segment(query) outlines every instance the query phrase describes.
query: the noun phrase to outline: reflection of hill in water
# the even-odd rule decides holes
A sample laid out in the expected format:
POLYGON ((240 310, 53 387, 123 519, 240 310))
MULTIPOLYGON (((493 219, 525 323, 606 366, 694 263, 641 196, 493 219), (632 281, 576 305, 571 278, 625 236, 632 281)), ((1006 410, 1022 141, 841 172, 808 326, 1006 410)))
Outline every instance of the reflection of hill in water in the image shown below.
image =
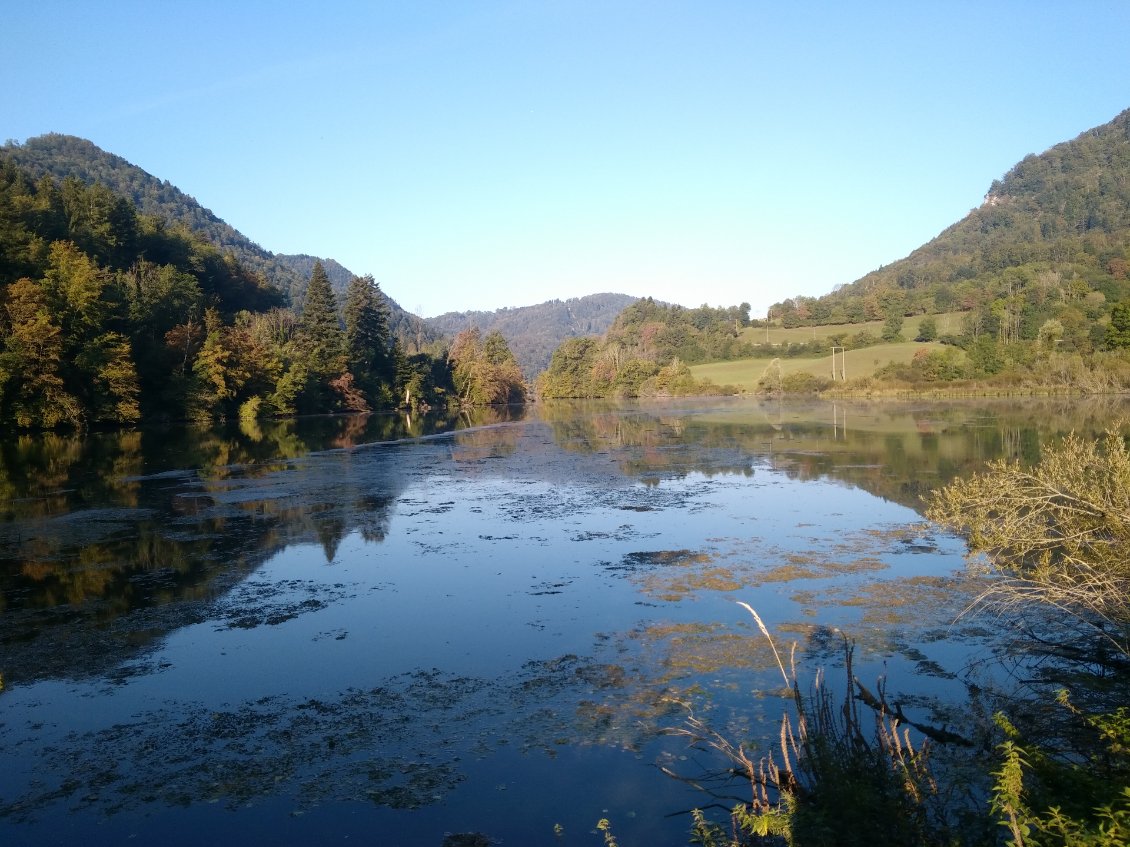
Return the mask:
POLYGON ((1023 401, 977 401, 940 403, 721 402, 707 412, 687 415, 682 405, 643 407, 588 406, 582 416, 573 404, 552 404, 538 414, 551 423, 557 444, 568 450, 605 456, 627 475, 647 480, 673 474, 749 473, 755 465, 769 465, 795 479, 833 479, 853 485, 885 499, 919 510, 923 494, 958 477, 980 470, 987 461, 1004 458, 1030 463, 1039 460, 1041 446, 1074 431, 1093 436, 1114 423, 1124 407, 1120 398, 1072 399, 1023 401))
POLYGON ((387 533, 390 508, 409 482, 396 447, 368 447, 317 454, 310 451, 422 436, 460 424, 454 420, 409 421, 401 416, 332 418, 258 426, 240 431, 187 430, 179 432, 102 434, 84 438, 48 435, 0 445, 0 644, 5 655, 2 671, 10 683, 53 677, 82 678, 127 664, 174 629, 211 619, 226 627, 276 623, 329 602, 317 588, 258 586, 252 599, 239 585, 272 555, 292 544, 319 544, 330 562, 341 540, 355 531, 368 541, 381 542, 387 533))
POLYGON ((463 782, 491 802, 472 781, 497 772, 488 758, 505 749, 546 761, 559 750, 590 744, 613 793, 629 783, 660 729, 686 717, 673 703, 710 684, 712 716, 744 739, 760 732, 762 704, 777 727, 775 677, 775 659, 749 620, 722 612, 712 601, 759 595, 779 604, 778 643, 795 638, 812 662, 842 662, 841 624, 856 621, 860 653, 904 672, 916 712, 951 721, 943 695, 962 684, 948 660, 950 645, 1000 643, 980 622, 951 623, 978 588, 960 576, 920 571, 958 547, 898 518, 892 527, 849 512, 827 529, 803 528, 809 492, 829 494, 828 485, 790 485, 781 477, 833 479, 917 507, 916 493, 997 455, 1034 459, 1048 438, 1070 429, 1095 432, 1118 411, 1064 406, 785 405, 708 400, 707 404, 606 407, 537 406, 520 424, 495 414, 460 432, 407 444, 365 419, 327 419, 244 432, 34 439, 0 448, 0 655, 10 688, 18 775, 0 805, 0 820, 35 825, 77 814, 170 822, 162 807, 220 802, 242 814, 223 823, 251 831, 246 806, 293 802, 296 815, 342 801, 388 810, 430 808, 439 821, 463 782), (174 630, 203 622, 185 641, 208 641, 208 629, 225 630, 193 665, 174 630), (74 730, 59 717, 93 702, 108 709, 122 709, 74 730), (449 637, 467 657, 397 650, 417 639, 438 645, 449 637), (274 664, 271 684, 225 686, 261 661, 274 664), (744 518, 779 492, 788 502, 782 513, 755 525, 744 518), (53 678, 91 680, 41 698, 26 683, 53 678), (223 684, 196 697, 210 660, 223 684), (231 631, 279 624, 324 608, 328 614, 249 634, 231 631), (611 594, 637 604, 606 613, 600 603, 611 594), (260 566, 290 544, 313 545, 306 551, 260 566), (276 641, 274 652, 243 651, 241 643, 276 641), (353 558, 361 536, 385 546, 353 558), (627 765, 603 747, 633 751, 627 765), (750 687, 766 696, 747 709, 750 687), (583 614, 576 637, 564 629, 583 614))
POLYGON ((694 473, 747 475, 770 466, 795 479, 834 479, 918 510, 921 494, 998 456, 1034 461, 1047 440, 1070 432, 1098 433, 1122 411, 1119 402, 1069 402, 912 404, 818 403, 804 405, 710 400, 707 408, 692 403, 648 406, 546 404, 534 408, 532 426, 513 427, 507 412, 460 420, 410 421, 397 416, 314 419, 238 430, 105 434, 82 439, 49 435, 0 444, 0 643, 5 654, 3 672, 11 682, 51 677, 85 677, 128 665, 175 628, 211 619, 226 627, 274 623, 333 602, 320 586, 246 586, 246 579, 272 555, 292 544, 318 544, 331 562, 342 539, 354 531, 373 543, 385 538, 391 509, 413 480, 455 466, 466 476, 525 478, 566 486, 582 481, 607 493, 608 506, 629 511, 656 508, 637 486, 694 473), (409 451, 389 445, 313 452, 420 437, 460 425, 472 427, 447 438, 444 451, 409 451))

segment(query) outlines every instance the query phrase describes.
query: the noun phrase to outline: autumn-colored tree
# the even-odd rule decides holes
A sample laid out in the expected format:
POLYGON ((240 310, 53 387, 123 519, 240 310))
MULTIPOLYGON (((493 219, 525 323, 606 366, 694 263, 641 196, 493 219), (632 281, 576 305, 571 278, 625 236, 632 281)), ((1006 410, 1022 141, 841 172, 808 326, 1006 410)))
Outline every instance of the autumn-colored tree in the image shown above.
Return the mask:
POLYGON ((240 377, 232 366, 233 353, 225 343, 223 324, 216 309, 210 307, 205 314, 205 338, 193 364, 194 386, 191 397, 192 414, 199 418, 225 417, 225 410, 229 412, 239 387, 240 377))
POLYGON ((688 366, 677 358, 667 365, 659 369, 657 373, 641 384, 640 394, 648 396, 662 396, 669 397, 694 395, 700 386, 694 379, 688 366))
POLYGON ((140 389, 130 341, 119 329, 127 326, 127 311, 122 287, 114 275, 102 269, 70 242, 57 242, 50 248, 49 265, 42 284, 46 304, 53 318, 59 322, 63 366, 60 370, 67 393, 77 398, 91 420, 122 423, 136 421, 140 416, 138 397, 140 389))
POLYGON ((84 420, 80 401, 68 391, 63 378, 64 361, 61 329, 51 315, 48 298, 40 285, 25 277, 9 286, 5 306, 6 318, 3 350, 0 354, 0 415, 15 422, 18 426, 51 428, 64 424, 78 425, 84 420))
POLYGON ((592 371, 599 345, 596 339, 589 337, 570 338, 562 343, 553 354, 548 368, 538 377, 537 387, 539 396, 547 399, 560 398, 585 398, 594 396, 591 384, 592 371))
POLYGON ((526 395, 525 383, 519 367, 503 336, 496 330, 483 339, 477 327, 457 334, 450 349, 448 359, 451 366, 454 384, 461 402, 466 405, 491 405, 524 402, 526 395))

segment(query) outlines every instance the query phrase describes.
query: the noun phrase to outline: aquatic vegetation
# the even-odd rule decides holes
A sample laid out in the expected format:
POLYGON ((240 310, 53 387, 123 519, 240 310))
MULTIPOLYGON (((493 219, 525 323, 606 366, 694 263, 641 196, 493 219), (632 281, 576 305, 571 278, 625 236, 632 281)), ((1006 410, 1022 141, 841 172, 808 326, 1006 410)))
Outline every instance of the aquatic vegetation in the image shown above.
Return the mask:
POLYGON ((730 763, 731 772, 749 783, 750 796, 730 811, 731 837, 699 812, 693 816, 693 831, 699 842, 731 847, 754 843, 773 835, 791 847, 813 847, 827 844, 868 846, 880 843, 927 847, 953 844, 956 833, 930 764, 931 739, 963 740, 929 726, 908 721, 901 709, 890 704, 881 685, 874 694, 853 677, 853 646, 843 637, 845 684, 841 695, 835 694, 818 673, 809 693, 802 692, 795 662, 795 643, 787 664, 766 626, 752 606, 739 602, 752 615, 772 653, 785 688, 791 691, 796 716, 783 715, 776 748, 758 756, 713 728, 691 710, 683 726, 672 731, 696 747, 714 752, 730 763), (910 727, 916 728, 922 740, 914 741, 910 727))

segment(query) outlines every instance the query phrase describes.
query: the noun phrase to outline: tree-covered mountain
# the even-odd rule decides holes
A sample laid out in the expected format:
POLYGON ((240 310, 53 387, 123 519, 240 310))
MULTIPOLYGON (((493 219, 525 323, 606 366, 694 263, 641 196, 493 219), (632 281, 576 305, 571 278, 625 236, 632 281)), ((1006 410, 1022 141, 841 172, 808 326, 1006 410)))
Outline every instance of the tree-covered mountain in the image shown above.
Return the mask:
POLYGON ((61 183, 66 177, 73 177, 88 185, 102 184, 115 194, 131 201, 139 212, 184 226, 224 252, 229 251, 247 268, 262 275, 270 285, 288 295, 304 287, 310 273, 303 275, 277 260, 275 256, 240 233, 194 199, 166 180, 161 180, 119 156, 104 151, 88 140, 64 134, 52 133, 28 139, 23 145, 9 141, 0 150, 0 156, 20 166, 36 180, 48 174, 61 183))
POLYGON ((444 314, 425 321, 441 334, 454 337, 467 330, 478 329, 484 334, 499 332, 505 337, 526 378, 531 380, 548 365, 552 353, 564 340, 574 337, 603 334, 622 310, 637 299, 624 294, 602 293, 563 301, 558 299, 531 306, 501 309, 493 312, 477 311, 444 314))
MULTIPOLYGON (((130 202, 139 213, 163 220, 172 226, 181 226, 224 253, 230 252, 241 266, 260 276, 269 285, 284 294, 296 308, 300 309, 315 263, 321 262, 338 302, 343 303, 348 286, 355 274, 335 261, 303 254, 293 255, 271 253, 258 245, 203 206, 193 197, 119 156, 104 151, 88 140, 64 134, 52 133, 28 139, 23 145, 9 141, 0 148, 0 159, 16 164, 35 181, 49 175, 60 183, 70 176, 87 185, 100 185, 130 202)), ((439 341, 442 336, 418 318, 406 311, 388 297, 390 328, 405 348, 416 352, 439 341)))
MULTIPOLYGON (((917 351, 910 363, 880 369, 878 379, 913 384, 967 380, 1035 390, 1112 391, 1130 386, 1130 109, 1109 122, 1038 155, 1028 155, 992 186, 980 207, 905 258, 821 297, 796 297, 773 305, 768 319, 786 327, 883 322, 882 341, 902 341, 905 317, 922 314, 915 341, 942 341, 944 349, 917 351), (943 335, 933 314, 959 315, 946 321, 943 335)), ((640 300, 623 312, 602 339, 569 339, 556 351, 537 385, 542 397, 596 397, 653 391, 650 381, 676 362, 687 363, 785 354, 767 345, 754 345, 747 309, 732 320, 715 309, 688 310, 640 300)), ((838 342, 852 347, 877 343, 881 338, 845 329, 838 342)))
POLYGON ((34 175, 11 160, 0 158, 0 431, 137 422, 142 419, 238 419, 250 427, 258 417, 446 403, 451 387, 451 369, 442 350, 420 354, 404 349, 390 331, 390 304, 372 277, 352 277, 342 298, 337 298, 322 264, 315 260, 300 308, 287 308, 285 295, 241 263, 230 250, 223 252, 183 224, 140 212, 132 201, 99 182, 88 184, 73 176, 34 175))
POLYGON ((274 254, 274 259, 282 266, 294 272, 304 282, 291 292, 291 301, 296 306, 300 306, 305 293, 306 282, 310 279, 315 265, 320 263, 336 296, 343 295, 355 274, 333 259, 327 259, 306 254, 274 254))
POLYGON ((909 255, 821 298, 798 298, 773 305, 773 319, 797 323, 843 323, 882 319, 893 310, 913 315, 958 310, 973 312, 1001 297, 1014 299, 1004 307, 1021 323, 1020 335, 1032 338, 1040 325, 1034 322, 1048 310, 1027 308, 1027 318, 1019 314, 1025 304, 1014 301, 1018 294, 1032 307, 1051 300, 1082 305, 1089 295, 1110 302, 1125 299, 1130 291, 1126 278, 1130 275, 1130 113, 1128 109, 1106 124, 1087 131, 1040 154, 1026 156, 991 186, 980 206, 909 255))
MULTIPOLYGON (((1130 113, 1128 109, 1109 122, 1039 154, 1026 156, 990 187, 981 205, 908 256, 819 298, 797 297, 773 305, 770 319, 785 326, 848 324, 882 320, 888 328, 883 336, 897 338, 905 316, 959 313, 958 328, 937 337, 951 348, 932 352, 922 351, 909 366, 893 366, 878 377, 912 383, 972 379, 1042 390, 1119 390, 1130 381, 1130 113)), ((936 323, 925 319, 920 325, 936 332, 936 323)))

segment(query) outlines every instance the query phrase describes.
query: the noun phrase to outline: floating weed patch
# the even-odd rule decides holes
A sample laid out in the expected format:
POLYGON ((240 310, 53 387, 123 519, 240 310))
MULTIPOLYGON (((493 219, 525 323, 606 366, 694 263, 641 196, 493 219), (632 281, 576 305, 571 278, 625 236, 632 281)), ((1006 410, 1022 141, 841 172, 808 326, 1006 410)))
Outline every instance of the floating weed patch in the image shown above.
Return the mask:
POLYGON ((771 648, 762 640, 752 638, 748 633, 732 631, 727 624, 680 622, 652 624, 633 631, 630 636, 638 642, 657 667, 655 674, 649 676, 657 686, 666 687, 690 682, 692 677, 707 675, 713 676, 740 673, 744 676, 750 671, 764 671, 776 668, 776 660, 771 648))
POLYGON ((866 535, 885 544, 886 552, 893 553, 934 553, 939 552, 937 541, 931 531, 930 525, 926 523, 915 524, 865 530, 866 535))
POLYGON ((695 598, 700 592, 731 592, 742 588, 804 580, 827 579, 884 570, 889 566, 876 555, 859 555, 864 551, 873 552, 873 544, 865 546, 862 538, 840 545, 842 551, 851 550, 854 555, 851 559, 839 557, 825 550, 809 552, 788 552, 766 545, 740 543, 738 547, 726 553, 692 553, 686 550, 628 554, 618 565, 607 565, 608 569, 642 574, 638 580, 642 590, 650 597, 668 602, 677 602, 695 598), (767 565, 762 563, 783 560, 784 563, 767 565))
POLYGON ((655 598, 670 602, 677 602, 694 597, 701 591, 731 592, 743 588, 746 584, 731 568, 713 567, 679 574, 675 576, 661 575, 650 575, 642 580, 641 587, 644 592, 655 598))
POLYGON ((896 622, 901 623, 923 619, 923 610, 946 616, 952 609, 951 619, 956 618, 965 604, 960 601, 964 581, 953 577, 931 576, 916 576, 900 579, 871 582, 859 587, 853 596, 838 598, 840 605, 865 608, 864 620, 874 623, 896 622), (955 596, 960 604, 955 606, 955 596))
POLYGON ((240 584, 214 611, 218 629, 250 629, 265 625, 278 625, 306 613, 319 611, 349 595, 349 589, 343 584, 328 585, 311 580, 260 581, 254 580, 240 584))
POLYGON ((153 804, 178 805, 215 801, 236 810, 263 797, 287 794, 297 814, 327 802, 358 800, 396 809, 415 809, 442 801, 466 777, 459 760, 486 755, 503 744, 550 753, 564 743, 610 743, 633 747, 654 732, 637 721, 645 710, 617 711, 625 719, 618 725, 604 700, 643 703, 633 673, 624 667, 570 654, 528 663, 507 683, 424 668, 384 679, 379 686, 298 700, 275 695, 220 708, 173 702, 105 729, 71 733, 44 747, 36 781, 22 793, 0 797, 0 821, 30 821, 62 799, 109 815, 153 804))
POLYGON ((844 575, 880 571, 888 566, 876 557, 866 556, 847 561, 830 559, 823 555, 810 555, 794 554, 789 556, 789 563, 774 567, 759 574, 759 581, 763 583, 789 582, 802 579, 824 579, 844 575))
POLYGON ((915 663, 921 673, 933 676, 949 676, 919 651, 917 645, 960 639, 970 641, 1000 638, 983 622, 963 619, 962 614, 979 592, 977 581, 958 576, 916 576, 899 579, 873 581, 843 592, 801 591, 793 593, 792 600, 806 607, 806 613, 814 617, 824 617, 828 608, 860 609, 858 623, 852 623, 852 636, 865 653, 893 651, 915 663), (915 634, 908 640, 911 630, 915 634))

